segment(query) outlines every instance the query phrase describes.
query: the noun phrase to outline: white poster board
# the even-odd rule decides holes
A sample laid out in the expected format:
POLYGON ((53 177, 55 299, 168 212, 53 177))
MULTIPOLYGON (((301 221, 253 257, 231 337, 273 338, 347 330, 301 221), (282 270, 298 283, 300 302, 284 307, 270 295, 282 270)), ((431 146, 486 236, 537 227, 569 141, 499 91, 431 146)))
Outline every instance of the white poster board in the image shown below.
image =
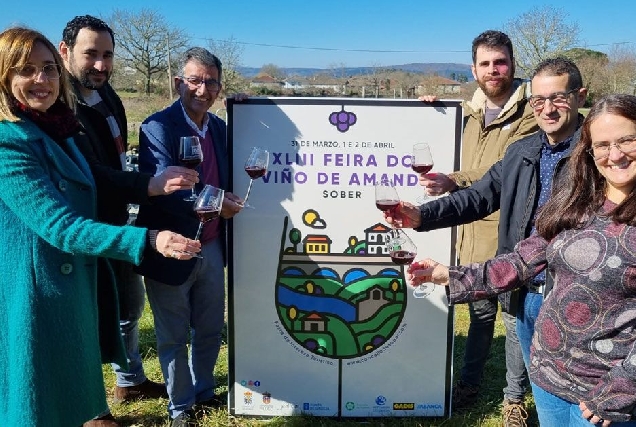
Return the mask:
MULTIPOLYGON (((255 209, 245 209, 232 220, 229 247, 229 402, 231 415, 284 416, 305 414, 330 417, 449 416, 452 363, 453 316, 441 287, 426 299, 414 299, 411 287, 405 284, 403 267, 392 263, 381 244, 389 229, 375 205, 374 180, 384 177, 394 180, 401 200, 414 201, 423 190, 409 164, 413 143, 426 142, 431 145, 435 164, 433 171, 448 173, 458 169, 462 118, 460 101, 438 101, 430 105, 416 100, 391 100, 335 98, 252 98, 244 102, 228 102, 228 135, 231 164, 232 191, 243 198, 250 180, 243 167, 253 145, 265 148, 271 152, 267 176, 254 182, 248 202, 255 209)), ((406 230, 418 247, 417 259, 427 257, 449 263, 454 263, 454 230, 446 229, 423 233, 406 230)))

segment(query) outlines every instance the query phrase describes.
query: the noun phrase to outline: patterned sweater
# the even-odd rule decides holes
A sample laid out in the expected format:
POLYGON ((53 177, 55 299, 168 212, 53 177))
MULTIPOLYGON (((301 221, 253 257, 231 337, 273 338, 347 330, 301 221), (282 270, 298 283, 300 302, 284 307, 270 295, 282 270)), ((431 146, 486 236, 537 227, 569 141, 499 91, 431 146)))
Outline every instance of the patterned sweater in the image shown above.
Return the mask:
MULTIPOLYGON (((533 382, 545 390, 572 403, 585 402, 590 410, 601 417, 617 422, 632 420, 636 414, 636 228, 615 223, 603 216, 597 216, 580 229, 563 231, 549 242, 536 235, 520 242, 512 253, 502 255, 484 263, 450 268, 449 301, 453 304, 479 300, 523 286, 538 272, 548 267, 555 278, 555 286, 545 300, 536 323, 531 352, 530 376, 533 382)), ((607 201, 605 210, 615 206, 607 201)))

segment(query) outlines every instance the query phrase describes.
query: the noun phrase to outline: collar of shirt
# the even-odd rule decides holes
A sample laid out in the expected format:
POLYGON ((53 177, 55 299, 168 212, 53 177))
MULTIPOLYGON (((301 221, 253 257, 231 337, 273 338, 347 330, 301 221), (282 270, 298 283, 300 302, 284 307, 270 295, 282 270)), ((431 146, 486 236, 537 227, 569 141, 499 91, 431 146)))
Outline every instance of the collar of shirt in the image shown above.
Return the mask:
POLYGON ((543 131, 540 136, 542 143, 542 152, 547 153, 554 154, 552 153, 562 152, 568 149, 573 141, 574 135, 572 135, 564 140, 560 142, 555 145, 551 145, 548 141, 547 136, 543 131))
POLYGON ((181 108, 186 121, 191 128, 196 132, 198 136, 204 139, 208 129, 209 117, 207 112, 204 117, 202 129, 199 129, 196 123, 193 122, 186 112, 184 108, 182 103, 180 102, 181 108))

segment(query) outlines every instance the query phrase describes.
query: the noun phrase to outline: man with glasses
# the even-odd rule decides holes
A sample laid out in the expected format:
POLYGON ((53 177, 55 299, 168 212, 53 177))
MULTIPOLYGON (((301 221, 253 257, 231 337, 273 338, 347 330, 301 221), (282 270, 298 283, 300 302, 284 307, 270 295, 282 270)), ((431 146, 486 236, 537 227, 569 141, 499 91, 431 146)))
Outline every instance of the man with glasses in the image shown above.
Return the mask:
MULTIPOLYGON (((395 223, 400 226, 414 228, 419 231, 426 231, 469 223, 500 211, 497 254, 512 252, 517 243, 530 235, 534 230, 534 218, 538 208, 546 202, 553 186, 558 185, 555 181, 564 176, 563 170, 572 149, 578 138, 583 116, 577 112, 585 103, 587 91, 582 86, 582 77, 574 62, 564 58, 555 58, 542 61, 536 68, 531 79, 532 95, 528 100, 540 130, 512 144, 506 151, 504 157, 493 165, 482 178, 470 186, 418 207, 403 203, 396 209, 395 223)), ((550 283, 550 278, 541 273, 522 292, 510 294, 510 308, 512 313, 516 313, 516 329, 526 366, 528 365, 531 340, 534 329, 534 323, 546 291, 546 282, 550 283)))
MULTIPOLYGON (((155 177, 146 173, 126 172, 127 122, 124 107, 120 99, 108 82, 113 72, 115 39, 112 29, 103 21, 90 15, 74 17, 64 28, 59 49, 78 101, 77 116, 88 138, 78 139, 78 146, 90 164, 98 188, 97 199, 97 211, 99 220, 116 225, 125 225, 128 220, 128 203, 145 204, 150 203, 149 196, 163 195, 181 189, 190 189, 197 179, 197 173, 182 167, 174 167, 155 177)), ((139 323, 145 304, 145 292, 141 278, 133 271, 130 263, 111 259, 99 261, 98 277, 103 280, 113 272, 116 279, 120 327, 129 367, 112 364, 116 377, 114 401, 118 403, 138 399, 167 397, 166 386, 146 378, 139 349, 139 323)), ((85 424, 86 427, 113 427, 118 425, 109 412, 85 424)), ((115 307, 106 307, 100 303, 100 310, 116 313, 115 307)), ((102 350, 107 354, 110 346, 102 341, 102 350)), ((47 75, 59 70, 44 70, 47 75)))
MULTIPOLYGON (((183 427, 195 424, 195 409, 215 408, 223 404, 223 399, 215 393, 214 367, 221 347, 221 336, 224 324, 225 300, 226 221, 240 211, 242 200, 226 191, 220 218, 206 222, 201 233, 202 258, 185 261, 170 260, 152 256, 145 257, 137 271, 144 275, 147 293, 154 317, 158 357, 169 394, 168 412, 172 420, 172 427, 183 427), (190 359, 188 355, 188 340, 190 344, 190 359)), ((227 188, 229 179, 229 164, 226 146, 226 123, 208 111, 217 98, 221 89, 222 65, 220 60, 206 49, 195 47, 187 50, 182 56, 179 76, 173 81, 180 98, 167 108, 148 117, 142 124, 140 132, 139 171, 154 174, 160 173, 169 166, 179 164, 179 139, 183 136, 199 136, 204 160, 197 168, 202 176, 200 185, 208 184, 220 188, 227 188)), ((193 202, 184 200, 190 193, 178 192, 171 195, 158 198, 152 206, 141 206, 136 224, 143 227, 162 223, 163 229, 178 230, 185 236, 195 236, 200 222, 193 209, 193 202)))

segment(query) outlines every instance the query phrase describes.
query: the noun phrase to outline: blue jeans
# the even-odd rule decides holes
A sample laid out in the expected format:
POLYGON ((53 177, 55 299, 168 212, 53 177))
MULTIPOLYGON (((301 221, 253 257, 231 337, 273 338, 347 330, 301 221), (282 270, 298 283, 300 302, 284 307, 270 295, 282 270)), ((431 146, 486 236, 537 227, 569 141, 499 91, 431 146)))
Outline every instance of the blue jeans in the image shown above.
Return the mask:
MULTIPOLYGON (((497 312, 498 302, 497 298, 493 298, 469 303, 470 322, 465 349, 464 364, 461 370, 461 380, 473 386, 480 386, 482 379, 483 373, 490 350, 494 333, 494 328, 497 312)), ((519 342, 516 333, 516 318, 505 312, 501 312, 506 330, 505 352, 506 366, 506 377, 507 385, 503 390, 505 399, 522 400, 526 394, 528 383, 528 379, 519 342)))
POLYGON ((543 300, 543 295, 541 294, 528 292, 525 290, 521 290, 519 308, 517 314, 517 318, 516 329, 522 352, 525 365, 529 367, 530 357, 530 349, 534 332, 536 319, 537 319, 543 300))
POLYGON ((117 260, 109 260, 116 277, 120 317, 120 326, 128 363, 128 371, 114 362, 111 365, 116 375, 116 384, 120 387, 128 387, 138 385, 147 380, 143 369, 142 360, 139 350, 139 336, 138 323, 143 313, 145 301, 145 292, 143 282, 140 276, 134 272, 132 264, 117 260))
MULTIPOLYGON (((599 423, 593 424, 583 417, 578 402, 574 403, 569 402, 546 391, 533 383, 533 395, 541 427, 581 427, 602 426, 599 423)), ((626 422, 612 422, 610 426, 631 427, 636 427, 636 421, 630 421, 626 422)))
POLYGON ((169 397, 168 413, 174 419, 181 413, 192 408, 194 404, 214 397, 215 382, 213 373, 221 344, 221 335, 224 324, 225 298, 225 277, 221 241, 217 239, 202 246, 202 259, 198 259, 188 279, 181 286, 171 286, 146 278, 145 282, 149 301, 153 312, 157 342, 158 357, 166 384, 169 397), (190 338, 190 355, 188 351, 188 338, 190 338))

